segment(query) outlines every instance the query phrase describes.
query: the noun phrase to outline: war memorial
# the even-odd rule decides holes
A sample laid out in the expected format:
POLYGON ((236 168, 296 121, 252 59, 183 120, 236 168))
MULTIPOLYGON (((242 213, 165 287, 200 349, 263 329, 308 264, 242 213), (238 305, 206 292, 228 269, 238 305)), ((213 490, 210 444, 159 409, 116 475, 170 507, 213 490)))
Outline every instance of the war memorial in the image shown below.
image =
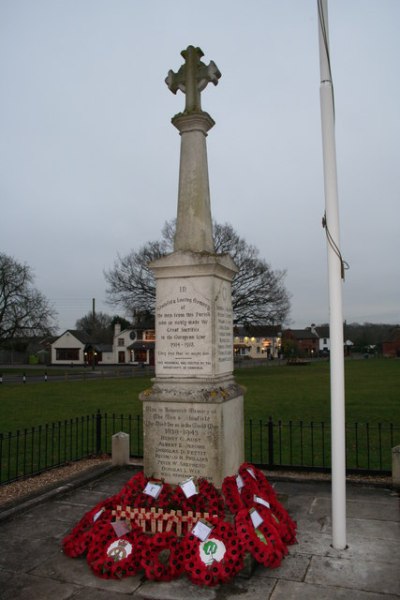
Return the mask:
MULTIPOLYGON (((142 392, 144 468, 128 480, 117 493, 99 503, 86 513, 63 540, 63 552, 72 559, 86 554, 88 564, 95 575, 107 579, 121 579, 143 573, 148 580, 171 581, 185 575, 193 584, 210 587, 228 582, 239 574, 250 576, 255 564, 276 568, 288 553, 287 546, 296 542, 296 526, 263 473, 253 465, 244 462, 243 391, 233 378, 233 323, 231 285, 237 269, 230 256, 214 253, 206 145, 206 135, 215 122, 201 107, 201 91, 211 82, 216 84, 221 75, 215 63, 203 64, 201 49, 190 46, 181 53, 185 61, 177 73, 170 70, 165 81, 172 92, 183 91, 186 100, 184 111, 174 116, 172 122, 181 135, 181 145, 177 221, 173 252, 150 264, 156 278, 156 369, 152 388, 142 392)), ((112 441, 124 443, 127 435, 121 432, 112 441)))

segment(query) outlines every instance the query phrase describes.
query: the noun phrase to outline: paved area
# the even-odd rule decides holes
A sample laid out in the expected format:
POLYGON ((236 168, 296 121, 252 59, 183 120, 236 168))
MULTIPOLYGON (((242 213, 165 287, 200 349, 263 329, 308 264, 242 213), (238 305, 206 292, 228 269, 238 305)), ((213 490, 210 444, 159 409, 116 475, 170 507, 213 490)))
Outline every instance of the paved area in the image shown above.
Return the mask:
POLYGON ((92 574, 84 558, 70 559, 61 552, 61 540, 86 511, 99 501, 118 491, 133 474, 132 470, 126 468, 110 471, 78 486, 64 486, 38 503, 25 506, 24 510, 0 514, 0 598, 18 600, 48 600, 52 598, 76 600, 121 600, 128 597, 138 600, 185 600, 189 598, 204 600, 286 600, 294 599, 311 600, 392 600, 400 598, 400 516, 398 495, 389 489, 348 485, 347 520, 348 549, 338 552, 331 547, 330 484, 323 482, 318 483, 276 482, 276 489, 288 495, 288 510, 298 523, 299 543, 290 547, 290 553, 279 568, 274 570, 258 567, 250 578, 237 577, 232 583, 213 588, 202 588, 192 585, 185 577, 170 583, 145 582, 140 575, 120 581, 102 580, 92 574))

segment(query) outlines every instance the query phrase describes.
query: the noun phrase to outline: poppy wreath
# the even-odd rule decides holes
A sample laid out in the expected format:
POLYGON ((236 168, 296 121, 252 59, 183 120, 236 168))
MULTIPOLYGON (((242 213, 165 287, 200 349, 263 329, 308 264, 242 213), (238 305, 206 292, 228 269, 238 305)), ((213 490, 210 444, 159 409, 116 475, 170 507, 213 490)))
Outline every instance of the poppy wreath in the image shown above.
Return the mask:
POLYGON ((112 516, 112 509, 115 503, 115 497, 113 496, 99 503, 92 509, 86 513, 68 535, 63 540, 63 550, 66 555, 72 558, 80 556, 86 552, 90 539, 91 531, 96 522, 111 522, 112 516))
POLYGON ((96 523, 91 532, 87 556, 87 561, 95 575, 101 578, 108 579, 120 579, 124 577, 133 576, 141 569, 141 559, 144 535, 139 527, 132 525, 132 530, 121 536, 116 535, 111 523, 96 523))
POLYGON ((225 514, 224 501, 221 495, 214 485, 204 478, 200 478, 197 482, 198 493, 193 495, 188 499, 180 486, 177 486, 171 500, 172 506, 178 506, 184 512, 195 512, 208 513, 211 518, 214 514, 220 518, 224 518, 225 514))
POLYGON ((274 489, 260 469, 249 463, 243 463, 239 469, 239 474, 242 478, 245 484, 256 484, 258 494, 269 501, 274 498, 276 498, 276 493, 274 489))
POLYGON ((207 539, 203 542, 192 533, 188 533, 183 539, 184 551, 184 569, 188 577, 194 584, 208 586, 212 586, 230 581, 243 567, 243 558, 244 550, 243 545, 237 536, 233 526, 225 521, 217 520, 209 520, 214 527, 207 539))
POLYGON ((224 495, 226 504, 230 512, 234 514, 245 507, 239 489, 238 489, 236 476, 228 476, 224 478, 222 485, 222 491, 224 495))
POLYGON ((162 482, 161 480, 151 479, 145 479, 145 484, 141 491, 138 492, 133 499, 133 501, 130 505, 136 508, 150 508, 154 507, 161 508, 168 508, 171 504, 172 492, 172 488, 170 484, 162 482), (149 481, 162 484, 161 490, 157 498, 154 497, 144 492, 144 488, 149 481))
POLYGON ((148 480, 147 480, 142 471, 137 473, 127 482, 116 496, 117 504, 125 506, 133 506, 136 498, 144 489, 148 480))
POLYGON ((244 508, 255 508, 259 511, 262 507, 264 517, 274 525, 283 541, 287 544, 292 544, 296 543, 296 533, 297 525, 290 517, 286 510, 278 500, 276 496, 270 496, 268 500, 261 495, 261 499, 266 500, 270 506, 270 510, 262 504, 256 502, 255 497, 260 497, 257 482, 253 479, 249 479, 239 491, 236 481, 236 476, 225 478, 222 487, 229 510, 234 514, 244 508))
POLYGON ((244 506, 250 508, 258 508, 263 505, 256 502, 253 497, 257 496, 269 503, 272 516, 275 521, 275 524, 284 542, 288 544, 292 544, 296 543, 296 535, 297 525, 290 517, 286 510, 279 501, 275 491, 269 483, 261 471, 247 463, 240 468, 239 473, 242 472, 242 478, 245 484, 240 493, 240 497, 244 506))
POLYGON ((253 524, 251 518, 249 509, 242 509, 236 515, 235 520, 237 536, 246 550, 250 552, 257 562, 267 567, 274 568, 279 566, 283 558, 287 553, 287 549, 280 536, 278 531, 264 511, 256 509, 264 520, 256 529, 253 524))
POLYGON ((183 551, 183 545, 175 533, 171 531, 157 533, 153 536, 145 537, 141 554, 141 565, 145 572, 146 578, 150 580, 163 581, 170 581, 178 577, 182 574, 184 569, 183 562, 184 558, 183 551), (167 560, 165 556, 169 550, 167 560))
MULTIPOLYGON (((292 520, 287 511, 276 498, 269 500, 271 510, 273 517, 277 522, 278 526, 278 530, 280 534, 282 539, 286 544, 291 545, 297 543, 296 535, 297 529, 297 523, 293 520, 292 520)), ((259 511, 259 504, 255 504, 255 505, 259 511)))

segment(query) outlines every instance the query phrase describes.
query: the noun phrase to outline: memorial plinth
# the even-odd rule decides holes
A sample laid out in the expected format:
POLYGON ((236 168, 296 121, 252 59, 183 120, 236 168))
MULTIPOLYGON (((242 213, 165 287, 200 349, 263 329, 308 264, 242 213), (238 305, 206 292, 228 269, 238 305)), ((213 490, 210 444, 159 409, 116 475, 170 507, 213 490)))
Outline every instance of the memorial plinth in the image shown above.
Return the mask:
POLYGON ((233 322, 231 285, 237 269, 230 256, 215 254, 213 245, 206 145, 207 132, 215 123, 209 115, 200 109, 200 92, 209 81, 216 83, 220 73, 212 61, 208 67, 200 62, 202 50, 190 46, 182 55, 187 63, 176 73, 170 72, 166 81, 173 92, 180 88, 186 95, 186 109, 171 120, 181 134, 181 148, 177 222, 173 253, 150 264, 156 280, 156 326, 155 377, 153 387, 140 395, 143 405, 144 427, 144 470, 146 475, 164 479, 170 483, 178 483, 189 477, 206 477, 219 487, 224 477, 237 471, 244 459, 243 408, 243 394, 233 377, 233 322))

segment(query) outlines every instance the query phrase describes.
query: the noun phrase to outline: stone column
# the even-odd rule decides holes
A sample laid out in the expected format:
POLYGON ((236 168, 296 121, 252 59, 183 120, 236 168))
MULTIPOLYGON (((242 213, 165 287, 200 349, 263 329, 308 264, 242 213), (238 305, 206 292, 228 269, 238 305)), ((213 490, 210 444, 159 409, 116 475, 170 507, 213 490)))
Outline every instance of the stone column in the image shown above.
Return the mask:
POLYGON ((188 115, 178 115, 171 120, 181 135, 181 144, 178 199, 177 224, 174 243, 175 251, 214 252, 214 245, 212 235, 212 224, 209 187, 206 141, 207 132, 215 124, 212 118, 206 113, 201 112, 188 115))
POLYGON ((214 124, 213 119, 201 109, 200 92, 210 81, 216 83, 221 74, 212 60, 207 67, 199 60, 203 54, 200 49, 189 46, 182 54, 186 62, 177 73, 170 71, 166 80, 169 87, 175 94, 178 88, 186 94, 186 109, 171 120, 181 135, 181 149, 177 222, 173 253, 150 264, 156 279, 156 374, 153 387, 139 395, 143 403, 144 427, 144 470, 146 475, 164 479, 170 483, 178 483, 189 477, 206 477, 219 487, 226 475, 235 473, 244 459, 243 408, 243 394, 233 377, 233 325, 231 283, 237 269, 230 255, 215 255, 212 233, 206 142, 207 133, 214 124))

